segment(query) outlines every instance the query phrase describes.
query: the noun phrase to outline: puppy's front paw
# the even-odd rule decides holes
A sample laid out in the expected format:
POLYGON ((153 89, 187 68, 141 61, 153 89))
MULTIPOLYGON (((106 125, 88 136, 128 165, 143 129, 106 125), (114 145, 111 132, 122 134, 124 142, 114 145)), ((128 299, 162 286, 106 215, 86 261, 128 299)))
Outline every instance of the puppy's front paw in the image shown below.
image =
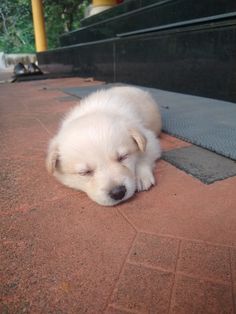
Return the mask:
POLYGON ((145 165, 141 165, 137 168, 136 175, 136 185, 137 191, 141 191, 148 190, 151 186, 155 184, 155 179, 152 170, 149 166, 145 165))

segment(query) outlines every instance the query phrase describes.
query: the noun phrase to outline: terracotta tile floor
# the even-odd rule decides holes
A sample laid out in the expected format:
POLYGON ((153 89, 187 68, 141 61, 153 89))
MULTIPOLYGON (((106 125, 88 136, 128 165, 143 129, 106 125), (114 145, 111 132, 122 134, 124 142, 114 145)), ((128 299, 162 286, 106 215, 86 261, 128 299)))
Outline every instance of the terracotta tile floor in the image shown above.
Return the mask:
MULTIPOLYGON (((112 208, 108 208, 96 205, 82 193, 64 187, 47 174, 44 163, 48 140, 56 130, 60 120, 68 109, 75 105, 76 99, 66 96, 59 88, 95 84, 79 78, 60 79, 0 85, 1 198, 0 227, 1 239, 0 246, 0 313, 59 313, 91 313, 123 314, 127 313, 224 314, 235 313, 236 285, 236 176, 207 186, 164 161, 158 161, 156 172, 158 185, 147 192, 140 193, 128 202, 112 208)), ((161 141, 164 151, 190 145, 163 133, 161 141)))

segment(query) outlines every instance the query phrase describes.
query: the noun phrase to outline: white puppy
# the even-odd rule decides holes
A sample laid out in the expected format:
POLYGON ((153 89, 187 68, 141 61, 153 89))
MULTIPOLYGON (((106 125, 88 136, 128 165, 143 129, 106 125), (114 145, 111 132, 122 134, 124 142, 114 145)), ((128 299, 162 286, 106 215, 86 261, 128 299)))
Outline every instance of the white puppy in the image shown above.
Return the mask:
POLYGON ((158 107, 148 92, 135 87, 115 87, 105 90, 101 90, 91 94, 80 102, 66 117, 62 124, 58 133, 50 142, 47 159, 47 168, 59 181, 68 186, 86 192, 89 197, 101 205, 110 206, 126 200, 132 196, 135 192, 149 189, 155 182, 153 171, 156 160, 160 157, 161 153, 159 142, 155 135, 160 135, 161 127, 161 119, 158 107))

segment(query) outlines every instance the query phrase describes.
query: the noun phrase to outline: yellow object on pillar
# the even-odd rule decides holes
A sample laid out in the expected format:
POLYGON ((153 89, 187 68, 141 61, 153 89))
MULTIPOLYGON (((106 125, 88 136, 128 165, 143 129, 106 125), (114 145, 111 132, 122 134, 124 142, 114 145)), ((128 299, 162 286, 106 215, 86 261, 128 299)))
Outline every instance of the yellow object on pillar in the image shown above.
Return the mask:
POLYGON ((46 36, 44 19, 43 8, 42 0, 31 0, 32 6, 33 20, 34 28, 35 40, 36 50, 37 52, 41 52, 47 50, 47 43, 46 36))
POLYGON ((116 5, 117 1, 115 0, 93 0, 92 2, 93 6, 111 6, 116 5))
POLYGON ((88 16, 91 16, 97 14, 114 6, 117 4, 117 0, 92 0, 92 7, 91 5, 90 10, 88 16))

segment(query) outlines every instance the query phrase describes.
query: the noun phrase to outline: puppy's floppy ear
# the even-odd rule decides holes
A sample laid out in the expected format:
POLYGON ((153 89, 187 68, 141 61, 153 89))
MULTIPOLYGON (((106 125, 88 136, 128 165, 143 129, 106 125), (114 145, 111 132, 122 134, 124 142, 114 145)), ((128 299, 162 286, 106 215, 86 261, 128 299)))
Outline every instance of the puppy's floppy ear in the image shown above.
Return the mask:
POLYGON ((142 134, 140 130, 133 128, 129 130, 131 135, 133 139, 136 143, 140 151, 144 152, 146 148, 146 144, 147 142, 146 137, 142 134))
POLYGON ((50 143, 49 145, 48 152, 46 160, 46 165, 48 172, 53 174, 58 166, 59 162, 59 155, 58 144, 56 138, 54 138, 50 143))

